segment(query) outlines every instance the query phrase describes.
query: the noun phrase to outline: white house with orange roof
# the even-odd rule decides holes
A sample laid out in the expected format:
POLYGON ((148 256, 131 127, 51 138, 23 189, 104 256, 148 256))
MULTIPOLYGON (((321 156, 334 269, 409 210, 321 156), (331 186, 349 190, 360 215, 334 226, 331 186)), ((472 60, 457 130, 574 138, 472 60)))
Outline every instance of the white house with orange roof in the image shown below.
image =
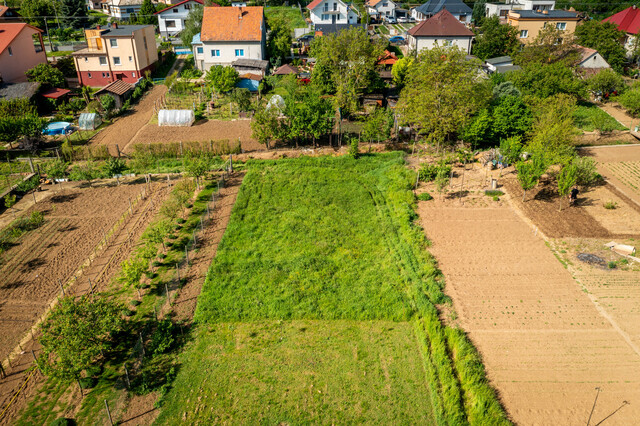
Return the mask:
POLYGON ((0 77, 3 82, 26 82, 27 78, 25 72, 30 69, 41 63, 46 63, 47 59, 42 38, 42 30, 25 23, 0 23, 0 77))
POLYGON ((397 6, 396 3, 390 0, 368 0, 365 4, 367 9, 367 13, 371 16, 377 19, 380 19, 385 16, 390 17, 396 17, 396 10, 397 6))
POLYGON ((310 12, 310 19, 314 25, 333 24, 356 24, 358 21, 358 14, 352 5, 346 3, 341 0, 314 0, 306 7, 310 12))

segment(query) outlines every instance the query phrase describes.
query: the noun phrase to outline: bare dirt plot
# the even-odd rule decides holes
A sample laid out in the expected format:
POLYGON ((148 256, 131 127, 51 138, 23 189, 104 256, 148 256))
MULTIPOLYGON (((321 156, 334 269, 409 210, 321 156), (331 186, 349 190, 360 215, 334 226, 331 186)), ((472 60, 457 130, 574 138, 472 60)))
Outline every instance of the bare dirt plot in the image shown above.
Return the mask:
MULTIPOLYGON (((467 331, 483 357, 490 380, 498 390, 510 415, 517 424, 586 424, 595 394, 594 387, 601 386, 605 391, 600 395, 594 415, 595 424, 619 407, 623 401, 638 401, 640 397, 640 356, 594 305, 532 229, 507 206, 488 207, 462 206, 456 201, 433 200, 419 204, 421 223, 433 244, 430 250, 438 260, 446 279, 446 291, 452 297, 460 325, 467 331)), ((624 407, 608 420, 607 424, 633 424, 640 416, 640 405, 632 404, 624 407)))
POLYGON ((0 267, 0 322, 4 331, 0 334, 0 359, 4 359, 17 344, 36 319, 43 313, 51 301, 60 291, 59 280, 66 282, 87 259, 103 236, 102 231, 109 231, 129 206, 129 197, 134 197, 140 193, 143 185, 122 185, 118 187, 89 188, 85 189, 75 188, 61 190, 43 202, 39 202, 34 208, 45 213, 45 223, 42 227, 25 235, 16 246, 9 249, 2 257, 0 267))
POLYGON ((245 152, 250 151, 261 150, 266 147, 251 137, 250 120, 210 120, 202 123, 197 123, 190 127, 169 127, 165 126, 161 127, 156 124, 150 124, 144 127, 140 132, 128 145, 124 152, 130 152, 135 144, 198 141, 222 140, 226 139, 231 142, 240 139, 242 147, 245 152))
POLYGON ((129 111, 126 115, 115 120, 115 122, 97 134, 91 141, 91 145, 107 145, 111 154, 116 156, 117 152, 116 147, 117 144, 122 152, 124 148, 144 126, 148 124, 153 114, 155 101, 159 98, 166 92, 167 88, 163 85, 158 85, 145 95, 143 99, 129 111))

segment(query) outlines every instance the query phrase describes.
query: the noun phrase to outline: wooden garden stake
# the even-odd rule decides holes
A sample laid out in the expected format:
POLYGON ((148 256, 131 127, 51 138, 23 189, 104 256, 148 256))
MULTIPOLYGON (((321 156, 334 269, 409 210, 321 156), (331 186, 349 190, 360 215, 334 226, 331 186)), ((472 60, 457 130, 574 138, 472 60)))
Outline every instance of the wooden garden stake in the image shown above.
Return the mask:
POLYGON ((143 342, 142 333, 143 332, 139 332, 139 336, 141 347, 142 355, 145 356, 145 351, 143 342))
POLYGON ((169 292, 168 287, 166 281, 164 282, 166 283, 164 283, 166 295, 167 303, 169 303, 169 292))
POLYGON ((128 370, 126 364, 124 366, 125 371, 125 375, 127 383, 127 387, 130 388, 130 382, 128 370))
POLYGON ((65 292, 63 284, 61 279, 59 279, 59 284, 61 288, 63 296, 67 295, 65 293, 65 292))
POLYGON ((105 399, 104 401, 107 413, 109 420, 111 426, 113 426, 113 421, 110 412, 107 400, 105 399))
POLYGON ((90 291, 92 295, 94 293, 92 284, 90 278, 88 278, 88 282, 90 287, 90 291))
POLYGON ((186 246, 185 245, 185 250, 186 264, 188 265, 189 263, 188 250, 186 246))
POLYGON ((42 369, 40 367, 36 356, 34 351, 32 349, 31 351, 32 355, 34 359, 34 361, 40 372, 41 373, 42 373, 42 369))
POLYGON ((80 382, 78 377, 76 375, 76 381, 78 385, 80 390, 81 396, 81 397, 85 396, 83 394, 83 390, 80 382))

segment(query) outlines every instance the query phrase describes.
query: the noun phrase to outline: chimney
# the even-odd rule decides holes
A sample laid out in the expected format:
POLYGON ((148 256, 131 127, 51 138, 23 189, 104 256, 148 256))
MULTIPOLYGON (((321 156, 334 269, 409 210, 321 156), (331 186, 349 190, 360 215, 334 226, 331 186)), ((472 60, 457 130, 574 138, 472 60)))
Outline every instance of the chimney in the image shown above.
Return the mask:
POLYGON ((570 7, 569 11, 574 12, 577 10, 573 7, 570 7))
POLYGON ((101 29, 101 26, 100 25, 96 25, 96 29, 99 30, 101 29))
POLYGON ((115 22, 113 22, 112 25, 113 29, 117 29, 118 28, 118 24, 115 22))
POLYGON ((239 15, 238 19, 241 20, 242 20, 242 16, 243 14, 241 5, 238 9, 239 11, 239 15))

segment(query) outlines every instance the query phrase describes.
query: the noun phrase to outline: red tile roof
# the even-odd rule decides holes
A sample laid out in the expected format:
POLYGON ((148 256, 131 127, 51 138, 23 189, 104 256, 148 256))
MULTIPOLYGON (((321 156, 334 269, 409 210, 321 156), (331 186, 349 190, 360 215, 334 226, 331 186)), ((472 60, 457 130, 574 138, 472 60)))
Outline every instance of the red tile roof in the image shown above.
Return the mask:
POLYGON ((104 87, 96 92, 95 93, 96 96, 102 93, 107 92, 113 93, 120 96, 124 95, 127 91, 132 90, 134 86, 128 83, 121 80, 115 80, 115 81, 104 87))
POLYGON ((260 41, 263 35, 264 15, 263 7, 259 6, 254 6, 250 7, 205 7, 204 11, 201 34, 201 41, 260 41))
POLYGON ((442 10, 430 18, 422 22, 409 30, 407 33, 415 37, 453 36, 459 36, 472 37, 474 34, 454 16, 444 8, 442 10))
POLYGON ((42 92, 41 93, 45 98, 56 99, 60 98, 71 92, 70 90, 66 89, 57 88, 53 88, 42 92))
POLYGON ((0 26, 0 53, 2 53, 20 33, 23 30, 28 27, 38 32, 42 33, 43 31, 37 28, 27 24, 23 23, 2 23, 0 26))
POLYGON ((379 58, 377 64, 382 65, 394 65, 398 60, 397 56, 392 52, 385 50, 384 54, 379 58))
POLYGON ((316 8, 322 1, 323 0, 313 0, 311 3, 306 6, 306 7, 308 10, 312 10, 316 8))
POLYGON ((287 64, 285 64, 281 66, 278 69, 273 72, 273 75, 281 75, 296 74, 300 73, 297 67, 287 64))
MULTIPOLYGON (((204 4, 203 0, 184 0, 177 3, 169 6, 159 11, 154 13, 155 14, 157 15, 161 13, 188 2, 190 1, 194 1, 202 5, 204 4)), ((212 7, 219 7, 219 5, 215 3, 213 3, 208 6, 212 7)))
POLYGON ((640 9, 636 6, 632 6, 603 20, 603 22, 609 22, 613 23, 617 25, 619 30, 632 34, 640 34, 640 9))

